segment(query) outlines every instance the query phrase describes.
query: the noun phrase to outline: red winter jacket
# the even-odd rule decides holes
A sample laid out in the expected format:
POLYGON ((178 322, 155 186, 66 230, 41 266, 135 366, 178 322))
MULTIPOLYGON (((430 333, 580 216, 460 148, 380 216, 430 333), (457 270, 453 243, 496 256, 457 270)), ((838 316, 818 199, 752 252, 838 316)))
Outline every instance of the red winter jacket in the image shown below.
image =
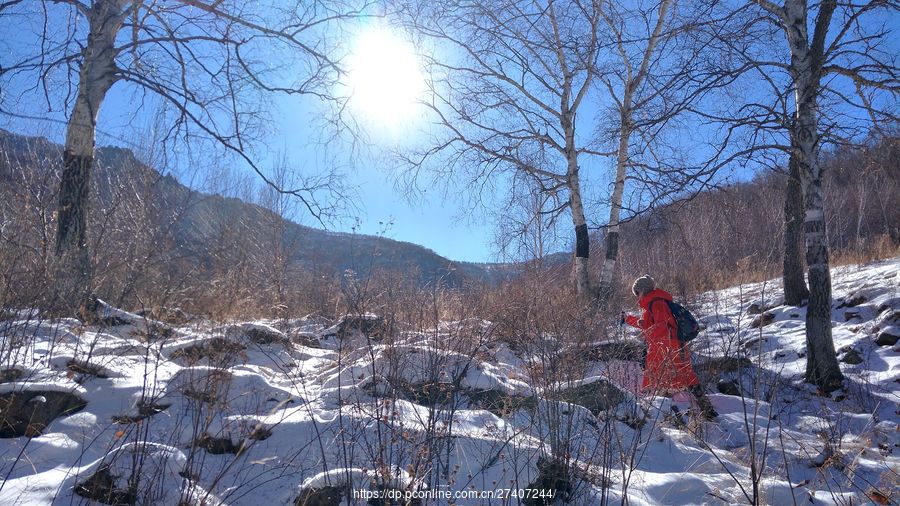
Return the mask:
POLYGON ((642 336, 648 346, 642 385, 643 390, 655 393, 664 393, 681 390, 700 383, 691 365, 690 353, 686 346, 682 348, 677 336, 677 328, 673 315, 665 301, 672 301, 672 296, 663 290, 655 289, 641 298, 638 303, 643 310, 641 318, 627 314, 625 320, 629 325, 642 329, 642 336))

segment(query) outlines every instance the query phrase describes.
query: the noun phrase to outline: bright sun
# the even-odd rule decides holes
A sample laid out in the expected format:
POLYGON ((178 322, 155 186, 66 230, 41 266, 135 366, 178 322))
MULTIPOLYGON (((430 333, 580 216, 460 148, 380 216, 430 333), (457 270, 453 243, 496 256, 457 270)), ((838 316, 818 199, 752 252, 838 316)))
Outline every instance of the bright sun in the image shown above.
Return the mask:
POLYGON ((368 120, 381 125, 395 128, 412 120, 416 111, 416 102, 420 99, 425 87, 424 81, 413 46, 387 29, 376 28, 363 32, 357 39, 350 60, 346 83, 350 90, 352 108, 368 120))

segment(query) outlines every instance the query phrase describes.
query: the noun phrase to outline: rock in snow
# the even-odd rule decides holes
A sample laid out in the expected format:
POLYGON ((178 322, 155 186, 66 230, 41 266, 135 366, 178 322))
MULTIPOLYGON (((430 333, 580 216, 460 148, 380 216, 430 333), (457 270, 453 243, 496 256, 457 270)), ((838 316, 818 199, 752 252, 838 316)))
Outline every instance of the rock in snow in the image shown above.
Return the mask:
POLYGON ((40 436, 56 418, 74 413, 84 408, 87 403, 81 398, 73 393, 62 391, 49 391, 36 388, 28 388, 21 390, 4 393, 0 393, 0 438, 12 438, 24 436, 33 437, 40 436))
POLYGON ((896 326, 892 326, 880 331, 879 330, 875 343, 880 346, 888 346, 886 347, 894 346, 900 339, 900 327, 896 326))

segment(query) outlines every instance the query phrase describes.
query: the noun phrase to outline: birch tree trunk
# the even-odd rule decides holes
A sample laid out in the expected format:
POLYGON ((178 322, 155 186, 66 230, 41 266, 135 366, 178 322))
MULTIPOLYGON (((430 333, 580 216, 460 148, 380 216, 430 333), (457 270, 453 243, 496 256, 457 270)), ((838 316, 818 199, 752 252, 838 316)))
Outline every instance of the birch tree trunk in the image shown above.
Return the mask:
POLYGON ((95 1, 90 11, 88 40, 83 50, 76 99, 68 121, 59 196, 56 243, 56 252, 59 263, 59 302, 62 309, 73 310, 91 293, 91 265, 87 239, 87 215, 89 204, 90 177, 93 163, 96 121, 103 99, 116 80, 115 40, 124 18, 123 7, 125 0, 95 1))
POLYGON ((784 8, 784 22, 791 51, 791 71, 794 78, 797 111, 791 134, 796 143, 792 151, 799 171, 805 213, 804 228, 809 285, 809 301, 806 318, 807 365, 805 379, 827 393, 839 388, 843 379, 837 360, 833 342, 831 320, 831 303, 832 295, 822 188, 822 167, 818 160, 818 135, 817 98, 822 66, 822 48, 829 21, 834 8, 834 0, 825 1, 820 8, 812 43, 808 42, 806 1, 800 0, 786 0, 784 8))
MULTIPOLYGON (((617 148, 616 171, 606 238, 605 256, 599 283, 599 296, 603 299, 608 298, 612 290, 613 276, 617 260, 619 245, 619 234, 621 214, 621 206, 623 197, 628 159, 628 149, 630 137, 630 115, 629 111, 623 111, 622 114, 618 148, 617 148)), ((626 103, 630 102, 630 97, 626 96, 626 103)))
POLYGON ((783 283, 785 304, 795 306, 801 305, 802 301, 808 299, 809 293, 803 271, 803 253, 804 214, 803 195, 801 189, 800 170, 795 156, 792 152, 789 163, 789 172, 785 194, 784 210, 783 261, 783 283))
POLYGON ((577 160, 577 154, 574 144, 574 128, 570 126, 567 130, 566 136, 567 140, 567 184, 570 195, 570 207, 576 239, 576 244, 573 269, 576 294, 578 298, 584 302, 590 302, 593 298, 588 267, 589 262, 590 242, 580 188, 579 171, 577 160), (571 136, 572 141, 570 150, 568 140, 571 136))
POLYGON ((809 285, 809 301, 806 318, 807 356, 806 379, 825 392, 830 392, 840 387, 843 379, 836 356, 832 333, 831 309, 832 293, 824 206, 821 184, 822 169, 816 155, 817 133, 815 129, 815 100, 811 93, 806 93, 804 99, 807 103, 800 108, 799 144, 802 156, 799 161, 805 214, 804 228, 809 285))
POLYGON ((622 99, 618 104, 620 116, 619 131, 619 141, 616 153, 616 172, 614 186, 610 204, 610 213, 607 230, 605 256, 599 282, 598 295, 601 301, 607 300, 612 290, 613 277, 619 249, 621 209, 628 163, 630 139, 633 132, 634 97, 644 81, 668 19, 667 14, 673 0, 663 0, 658 6, 656 23, 644 49, 639 66, 635 73, 628 55, 623 48, 623 34, 615 28, 614 22, 608 17, 607 21, 617 34, 619 51, 626 77, 622 99))

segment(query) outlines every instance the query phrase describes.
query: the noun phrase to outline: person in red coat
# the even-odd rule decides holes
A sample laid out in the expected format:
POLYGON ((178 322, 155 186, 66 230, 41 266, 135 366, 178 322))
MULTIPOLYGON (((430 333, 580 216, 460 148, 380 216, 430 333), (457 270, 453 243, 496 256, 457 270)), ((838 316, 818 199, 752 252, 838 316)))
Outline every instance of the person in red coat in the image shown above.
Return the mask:
POLYGON ((696 399, 702 413, 708 418, 718 416, 705 394, 691 363, 690 352, 686 344, 682 345, 677 336, 677 325, 666 301, 672 301, 672 295, 656 287, 655 282, 648 274, 637 279, 632 286, 632 291, 643 311, 641 316, 623 315, 623 322, 642 330, 642 336, 648 346, 642 382, 642 389, 656 395, 670 395, 683 390, 688 390, 696 399))

